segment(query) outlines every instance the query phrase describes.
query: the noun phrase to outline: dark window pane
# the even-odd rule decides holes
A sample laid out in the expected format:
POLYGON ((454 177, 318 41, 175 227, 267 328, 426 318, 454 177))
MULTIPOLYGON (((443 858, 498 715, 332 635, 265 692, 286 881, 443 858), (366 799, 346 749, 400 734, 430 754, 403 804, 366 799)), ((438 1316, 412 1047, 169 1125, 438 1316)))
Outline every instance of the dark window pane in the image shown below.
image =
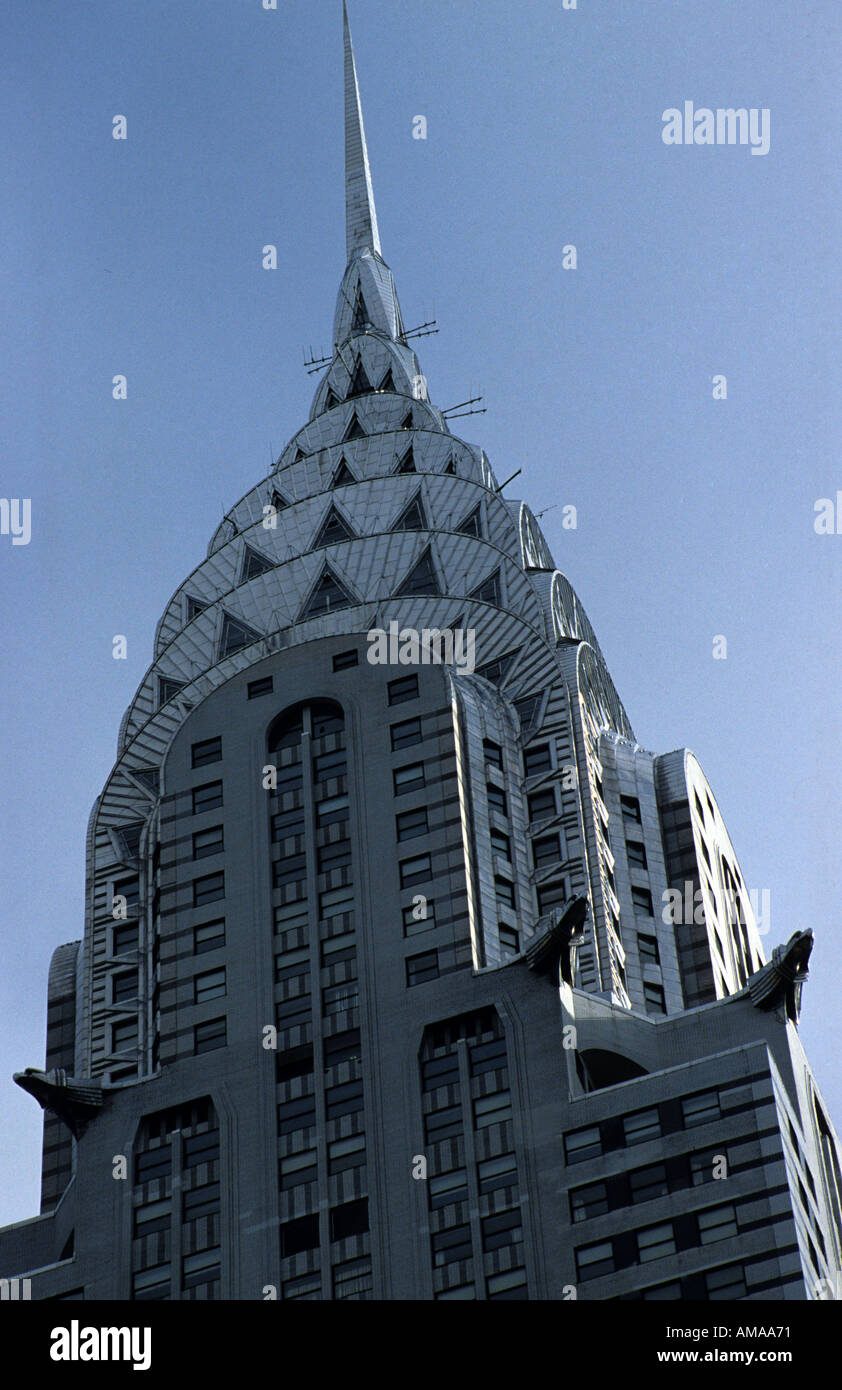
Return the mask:
POLYGON ((422 788, 425 784, 424 764, 418 763, 396 769, 393 773, 393 784, 395 796, 422 788))
POLYGON ((221 807, 223 803, 223 785, 221 781, 217 781, 192 789, 192 807, 193 815, 221 807))
POLYGON ((273 676, 268 676, 249 683, 247 689, 247 696, 249 700, 269 694, 273 692, 273 676))
POLYGON ((169 1176, 171 1171, 171 1147, 168 1143, 152 1150, 137 1154, 135 1162, 135 1183, 141 1183, 169 1176))
POLYGON ((402 748, 422 742, 422 728, 420 719, 415 718, 392 725, 390 730, 392 751, 397 751, 402 748))
POLYGON ((113 954, 117 956, 131 953, 137 950, 139 941, 137 924, 113 928, 113 954))
POLYGON ((223 827, 219 825, 193 833, 193 858, 196 859, 210 856, 223 851, 224 847, 223 827))
POLYGON ((606 1184, 602 1181, 571 1191, 570 1196, 571 1213, 574 1222, 590 1219, 606 1213, 609 1209, 606 1184))
POLYGON ((330 1236, 332 1241, 336 1241, 367 1232, 369 1228, 368 1199, 364 1198, 333 1208, 330 1212, 330 1236))
POLYGON ((198 954, 217 948, 225 943, 225 919, 219 919, 211 922, 199 924, 194 927, 194 952, 198 954))
POLYGON ((415 810, 407 811, 396 816, 396 831, 398 842, 424 835, 428 833, 428 826, 427 809, 423 807, 415 810))
POLYGON ((483 744, 485 762, 501 770, 503 769, 503 757, 502 748, 493 741, 486 739, 483 744))
POLYGON ((416 985, 426 981, 438 978, 439 972, 437 949, 408 958, 406 962, 406 970, 407 982, 409 986, 416 985))
POLYGON ((307 1095, 278 1106, 278 1134, 287 1134, 312 1127, 316 1122, 316 1101, 314 1095, 307 1095))
POLYGON ((319 1244, 319 1223, 317 1214, 313 1214, 298 1219, 281 1226, 281 1253, 283 1259, 305 1251, 317 1248, 319 1244))
POLYGON ((194 1029, 194 1053, 197 1055, 226 1046, 226 1019, 223 1017, 197 1025, 194 1029))
POLYGON ((552 789, 546 789, 532 794, 528 797, 528 811, 530 822, 554 816, 556 809, 555 794, 552 789))
POLYGON ((534 745, 524 750, 524 770, 527 777, 552 770, 552 762, 549 745, 545 744, 542 745, 534 745))
POLYGON ((119 1003, 136 997, 138 993, 138 972, 135 970, 112 976, 112 1002, 119 1003))
POLYGON ((533 840, 533 860, 535 868, 540 868, 551 863, 559 861, 561 856, 559 835, 556 833, 552 835, 533 840))
POLYGON ((339 1118, 340 1116, 359 1112, 363 1110, 363 1087, 361 1081, 353 1081, 340 1086, 328 1088, 326 1092, 326 1114, 328 1120, 339 1118))
POLYGON ((193 881, 193 907, 199 906, 222 899, 225 895, 224 886, 224 871, 219 872, 199 878, 193 881))
POLYGON ((431 875, 431 864, 430 855, 424 854, 401 862, 399 866, 401 887, 405 888, 429 879, 431 875))
POLYGON ((411 675, 388 683, 388 703, 392 705, 414 699, 418 697, 418 675, 411 675))
POLYGON ((220 760, 222 756, 221 736, 192 744, 192 767, 196 768, 220 760))

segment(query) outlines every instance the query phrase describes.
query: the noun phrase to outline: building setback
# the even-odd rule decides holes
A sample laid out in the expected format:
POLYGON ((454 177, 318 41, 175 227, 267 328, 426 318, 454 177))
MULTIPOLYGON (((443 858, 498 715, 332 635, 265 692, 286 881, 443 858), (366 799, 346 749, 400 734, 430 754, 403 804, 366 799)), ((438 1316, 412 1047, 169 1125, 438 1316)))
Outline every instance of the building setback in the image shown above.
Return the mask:
POLYGON ((428 392, 381 248, 350 32, 345 15, 347 265, 337 301, 333 353, 307 419, 264 479, 232 508, 157 625, 153 662, 121 724, 117 761, 89 820, 84 940, 57 948, 50 971, 46 1068, 15 1077, 45 1108, 41 1215, 0 1230, 0 1274, 30 1282, 33 1299, 813 1299, 839 1296, 841 1150, 798 1039, 797 1025, 812 936, 801 931, 765 962, 753 907, 717 803, 696 759, 684 749, 657 757, 639 746, 578 595, 560 572, 529 506, 504 498, 484 451, 455 436, 428 392))

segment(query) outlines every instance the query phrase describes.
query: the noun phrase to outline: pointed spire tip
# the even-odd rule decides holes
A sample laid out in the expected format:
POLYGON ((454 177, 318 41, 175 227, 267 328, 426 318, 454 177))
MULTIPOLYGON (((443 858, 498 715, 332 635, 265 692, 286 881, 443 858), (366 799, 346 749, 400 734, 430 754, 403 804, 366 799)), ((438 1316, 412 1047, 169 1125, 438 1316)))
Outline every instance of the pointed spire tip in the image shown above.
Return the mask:
POLYGON ((367 249, 381 255, 381 249, 356 67, 346 1, 343 0, 345 75, 346 220, 347 260, 367 249))

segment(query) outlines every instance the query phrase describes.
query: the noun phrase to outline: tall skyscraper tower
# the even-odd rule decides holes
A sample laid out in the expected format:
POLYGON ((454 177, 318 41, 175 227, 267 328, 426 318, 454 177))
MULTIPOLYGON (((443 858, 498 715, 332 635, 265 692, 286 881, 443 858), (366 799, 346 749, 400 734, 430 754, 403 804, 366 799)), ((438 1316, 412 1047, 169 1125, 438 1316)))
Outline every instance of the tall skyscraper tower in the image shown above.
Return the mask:
POLYGON ((841 1152, 796 1032, 812 936, 800 931, 766 963, 750 898, 721 815, 698 761, 685 749, 657 756, 639 747, 579 597, 559 570, 529 506, 505 498, 483 451, 457 437, 430 397, 381 247, 348 16, 344 15, 347 263, 337 299, 333 352, 308 416, 269 474, 232 508, 157 625, 153 662, 121 724, 117 761, 90 818, 84 939, 58 948, 50 972, 46 1067, 15 1078, 46 1108, 41 1216, 0 1231, 0 1275, 29 1280, 35 1299, 808 1299, 838 1296, 841 1152))

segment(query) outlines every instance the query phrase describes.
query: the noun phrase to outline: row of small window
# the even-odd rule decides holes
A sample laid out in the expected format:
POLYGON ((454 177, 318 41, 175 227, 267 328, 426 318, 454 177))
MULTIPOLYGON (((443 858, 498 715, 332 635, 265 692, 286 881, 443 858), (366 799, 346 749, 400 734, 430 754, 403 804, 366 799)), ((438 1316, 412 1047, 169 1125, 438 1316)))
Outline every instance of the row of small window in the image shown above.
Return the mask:
MULTIPOLYGON (((424 1060, 421 1065, 422 1091, 428 1095, 440 1088, 459 1084, 460 1076, 459 1055, 455 1050, 440 1056, 424 1060)), ((476 1043, 468 1049, 470 1076, 476 1076, 491 1071, 504 1071, 507 1066, 507 1049, 505 1037, 498 1037, 484 1043, 476 1043)))
MULTIPOLYGON (((345 755, 343 750, 338 749, 313 759, 314 780, 323 781, 329 776, 340 776, 339 767, 344 773, 345 755)), ((212 782, 193 790, 193 814, 222 805, 222 782, 212 782)), ((192 745, 192 765, 194 769, 220 760, 222 756, 221 745, 221 737, 192 745)), ((288 772, 293 781, 301 778, 300 763, 294 763, 282 771, 288 772)), ((279 790, 282 769, 278 769, 279 790)), ((286 786, 285 790, 293 789, 286 786)))
MULTIPOLYGON (((524 773, 528 777, 552 770, 552 761, 548 744, 527 748, 523 753, 524 773)), ((533 794, 530 798, 530 806, 534 807, 535 815, 530 814, 530 819, 537 819, 555 812, 555 796, 552 788, 533 794)), ((504 771, 503 751, 499 744, 485 738, 483 745, 485 764, 500 771, 504 771)), ((493 803, 495 808, 506 814, 506 806, 505 793, 489 783, 494 792, 493 803)))
MULTIPOLYGON (((740 1264, 733 1264, 701 1272, 706 1301, 735 1301, 745 1298, 748 1292, 744 1266, 740 1264)), ((622 1296, 626 1299, 649 1301, 678 1301, 691 1296, 685 1292, 688 1281, 673 1281, 622 1296)), ((698 1289, 694 1297, 699 1298, 698 1289)))
MULTIPOLYGON (((674 1222, 666 1221, 633 1233, 636 1246, 636 1253, 629 1248, 621 1257, 615 1241, 607 1240, 578 1248, 575 1253, 578 1277, 583 1280, 601 1277, 632 1265, 666 1258, 679 1252, 674 1222)), ((692 1242, 685 1240, 681 1248, 685 1249, 712 1244, 720 1240, 737 1236, 740 1230, 737 1211, 733 1202, 695 1213, 695 1238, 692 1242)))
MULTIPOLYGON (((220 1249, 216 1248, 185 1256, 182 1261, 182 1290, 188 1290, 201 1287, 218 1285, 221 1278, 220 1249)), ((134 1301, 147 1301, 169 1299, 171 1290, 171 1266, 167 1262, 133 1274, 132 1297, 134 1301)))
MULTIPOLYGON (((487 1254, 497 1250, 515 1246, 523 1242, 522 1216, 519 1206, 509 1210, 495 1213, 481 1219, 482 1250, 487 1254)), ((466 1223, 445 1229, 430 1236, 434 1268, 471 1259, 473 1254, 473 1247, 470 1224, 466 1223)))
MULTIPOLYGON (((370 1230, 369 1221, 368 1198, 366 1197, 329 1209, 329 1240, 334 1242, 365 1234, 370 1230)), ((320 1243, 318 1214, 314 1213, 284 1224, 280 1227, 281 1257, 286 1258, 318 1248, 320 1243)))
MULTIPOLYGON (((295 1028, 308 1027, 312 1022, 312 1000, 310 994, 296 996, 276 1004, 276 1023, 279 1033, 295 1028)), ((359 1005, 359 989, 356 982, 348 982, 322 989, 322 1013, 325 1017, 356 1010, 359 1005)))
MULTIPOLYGON (((438 949, 434 948, 406 958, 406 984, 411 987, 440 977, 439 953, 438 949)), ((501 921, 498 925, 498 938, 501 946, 508 954, 518 954, 520 950, 520 933, 514 928, 501 921)), ((426 922, 425 926, 429 927, 432 923, 426 922)))
MULTIPOLYGON (((371 1260, 369 1255, 334 1265, 332 1272, 333 1301, 354 1300, 363 1300, 369 1297, 373 1288, 371 1260)), ((321 1300, 322 1278, 320 1271, 314 1271, 283 1282, 282 1289, 282 1298, 287 1301, 294 1300, 321 1300)))
MULTIPOLYGON (((477 1184, 479 1195, 483 1197, 504 1189, 515 1189, 518 1185, 516 1155, 511 1152, 477 1163, 477 1184)), ((467 1172, 463 1167, 429 1178, 427 1183, 428 1205, 431 1210, 439 1210, 452 1205, 468 1201, 469 1195, 467 1172)))
MULTIPOLYGON (((218 1130, 209 1130, 195 1135, 185 1136, 182 1142, 182 1155, 183 1167, 187 1169, 218 1160, 220 1155, 220 1139, 218 1130)), ((137 1154, 135 1161, 135 1183, 142 1183, 170 1176, 172 1167, 172 1147, 170 1143, 166 1143, 137 1154)))
MULTIPOLYGON (((511 1093, 507 1090, 499 1090, 489 1095, 478 1097, 473 1101, 472 1126, 477 1130, 508 1121, 512 1119, 511 1093)), ((462 1133, 464 1124, 462 1105, 456 1104, 433 1112, 425 1116, 425 1138, 427 1142, 437 1143, 462 1133)))
MULTIPOLYGON (((310 989, 310 958, 309 947, 302 947, 297 950, 288 952, 275 958, 275 982, 279 984, 295 980, 299 980, 298 993, 310 989)), ((342 964, 349 965, 356 960, 356 937, 354 931, 343 935, 334 937, 322 942, 320 952, 320 966, 325 969, 342 964)), ((345 978, 356 978, 356 971, 345 970, 345 978)))
MULTIPOLYGON (((363 1096, 363 1085, 361 1080, 353 1080, 340 1085, 326 1088, 324 1094, 324 1114, 327 1121, 335 1120, 344 1116, 362 1112, 364 1107, 363 1096)), ((285 1135, 314 1127, 317 1122, 317 1097, 312 1093, 278 1105, 278 1134, 285 1135)))
MULTIPOLYGON (((347 773, 347 751, 343 748, 335 748, 312 757, 312 778, 315 785, 331 780, 343 779, 347 773)), ((288 764, 275 764, 274 785, 271 789, 272 795, 278 798, 297 792, 301 792, 303 788, 303 764, 298 759, 288 764)))
POLYGON ((167 1139, 175 1130, 199 1130, 216 1129, 215 1112, 209 1096, 195 1098, 185 1102, 145 1116, 142 1123, 142 1132, 149 1144, 167 1139))
MULTIPOLYGON (((212 1182, 185 1192, 182 1197, 181 1218, 183 1222, 193 1221, 218 1214, 220 1210, 220 1182, 212 1182)), ((172 1203, 169 1197, 136 1208, 133 1217, 133 1238, 140 1239, 170 1228, 172 1220, 172 1203)))
MULTIPOLYGON (((299 805, 273 815, 271 819, 271 841, 277 843, 294 837, 303 836, 305 828, 305 809, 303 805, 299 805)), ((315 805, 315 825, 317 830, 323 830, 334 824, 347 826, 350 818, 350 808, 346 796, 338 796, 325 799, 315 805)))
MULTIPOLYGON (((525 1267, 517 1267, 486 1277, 486 1297, 487 1301, 528 1300, 528 1291, 525 1267)), ((474 1300, 476 1296, 475 1285, 471 1283, 448 1288, 436 1293, 435 1297, 437 1301, 452 1300, 474 1300)))
MULTIPOLYGON (((330 843, 318 848, 316 859, 316 872, 321 875, 349 866, 352 861, 351 841, 348 837, 330 843)), ((272 884, 275 889, 295 882, 304 882, 307 877, 307 856, 303 853, 291 854, 272 862, 272 884)))
MULTIPOLYGON (((191 748, 191 762, 193 770, 222 760, 222 740, 220 735, 216 737, 194 743, 191 748)), ((395 705, 418 698, 419 692, 417 673, 388 683, 387 696, 389 705, 395 705)), ((272 688, 271 677, 249 684, 249 698, 270 693, 272 688)), ((334 658, 334 670, 339 670, 351 665, 357 664, 357 652, 340 654, 334 658)))
MULTIPOLYGON (((350 1136, 328 1143, 328 1176, 335 1176, 344 1171, 363 1168, 366 1162, 366 1135, 361 1131, 350 1136)), ((282 1158, 279 1162, 279 1185, 282 1192, 316 1182, 318 1178, 318 1158, 316 1150, 311 1149, 282 1158)))
MULTIPOLYGON (((663 1131, 660 1107, 649 1108, 622 1117, 622 1137, 619 1144, 615 1143, 612 1147, 629 1146, 663 1136, 663 1131)), ((686 1129, 720 1119, 723 1114, 719 1092, 711 1091, 680 1099, 682 1127, 686 1129)), ((603 1143, 603 1135, 599 1126, 591 1126, 565 1135, 566 1162, 570 1164, 601 1156, 610 1149, 603 1143)))
MULTIPOLYGON (((344 1064, 361 1061, 361 1046, 360 1029, 354 1028, 325 1037, 323 1041, 323 1066, 325 1071, 344 1064)), ((279 1084, 314 1073, 314 1050, 312 1042, 294 1048, 279 1051, 276 1058, 276 1080, 279 1084)))
POLYGON ((726 1157, 721 1146, 717 1146, 646 1166, 607 1180, 595 1182, 570 1191, 571 1216, 574 1222, 594 1219, 609 1212, 651 1200, 715 1180, 716 1164, 721 1159, 726 1157))
MULTIPOLYGON (((225 899, 225 870, 220 870, 193 880, 192 889, 192 908, 202 907, 225 899)), ((273 862, 273 886, 277 888, 293 882, 305 881, 307 874, 306 855, 300 854, 287 856, 273 862)), ((343 839, 321 847, 318 851, 317 866, 318 873, 325 873, 347 866, 351 861, 350 840, 343 839)), ((428 867, 426 877, 430 876, 428 867)), ((402 881, 402 886, 409 886, 402 881)))

